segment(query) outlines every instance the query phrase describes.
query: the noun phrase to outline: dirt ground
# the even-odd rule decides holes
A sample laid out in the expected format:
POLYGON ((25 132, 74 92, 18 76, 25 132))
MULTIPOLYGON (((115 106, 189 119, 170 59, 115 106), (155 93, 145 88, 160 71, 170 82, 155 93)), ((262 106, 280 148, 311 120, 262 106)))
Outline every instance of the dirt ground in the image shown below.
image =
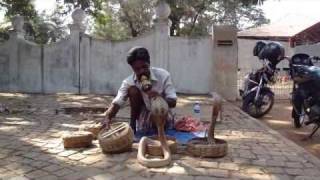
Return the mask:
MULTIPOLYGON (((313 125, 305 126, 301 128, 298 129, 294 128, 291 116, 291 113, 292 107, 289 100, 279 100, 277 101, 276 101, 271 111, 266 115, 264 117, 260 118, 261 121, 273 129, 277 131, 286 137, 307 150, 319 158, 320 158, 320 128, 317 133, 314 134, 312 139, 305 139, 312 131, 313 125)), ((241 102, 237 102, 237 106, 241 104, 241 102)))

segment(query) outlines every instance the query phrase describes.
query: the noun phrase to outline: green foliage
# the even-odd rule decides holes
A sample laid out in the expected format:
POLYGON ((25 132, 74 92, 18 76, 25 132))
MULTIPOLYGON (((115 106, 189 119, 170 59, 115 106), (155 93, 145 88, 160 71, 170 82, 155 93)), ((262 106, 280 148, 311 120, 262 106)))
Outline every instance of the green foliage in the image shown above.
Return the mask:
POLYGON ((58 6, 57 9, 57 13, 59 13, 61 15, 68 15, 73 9, 78 8, 83 9, 81 10, 87 11, 85 12, 91 16, 96 17, 100 16, 99 15, 99 11, 101 11, 103 7, 103 5, 108 1, 106 0, 56 0, 58 6))
POLYGON ((56 42, 61 39, 67 36, 67 28, 64 23, 65 19, 64 18, 60 16, 55 12, 49 15, 48 15, 43 12, 37 17, 39 18, 34 19, 32 26, 34 29, 35 35, 31 36, 31 40, 33 38, 34 41, 40 44, 46 44, 54 42, 56 42))
POLYGON ((264 16, 263 11, 257 6, 258 2, 263 2, 263 0, 209 0, 188 1, 178 0, 167 0, 167 2, 170 6, 172 11, 170 17, 169 17, 172 22, 172 25, 170 31, 170 35, 183 36, 194 36, 205 35, 209 34, 211 29, 212 25, 216 25, 225 24, 234 25, 239 29, 249 28, 245 26, 250 24, 250 27, 268 23, 268 20, 264 16))
MULTIPOLYGON (((227 24, 234 25, 240 30, 245 28, 258 26, 269 22, 264 16, 262 10, 258 7, 258 3, 263 3, 263 0, 192 0, 166 0, 171 9, 171 13, 169 17, 172 23, 170 30, 170 34, 173 36, 200 36, 209 34, 213 25, 227 24)), ((109 34, 115 31, 110 31, 110 28, 119 29, 122 33, 118 34, 116 39, 125 39, 131 37, 135 37, 142 34, 150 29, 153 25, 152 18, 154 15, 154 8, 157 1, 155 0, 146 1, 142 0, 106 0, 105 7, 109 7, 101 10, 103 14, 113 18, 105 18, 109 20, 100 24, 99 20, 95 22, 95 29, 94 33, 100 37, 104 37, 114 39, 115 36, 109 34), (109 11, 114 7, 118 7, 118 10, 109 11), (104 36, 102 32, 103 31, 107 32, 104 36), (129 32, 125 32, 127 28, 129 32), (119 27, 126 27, 123 29, 119 27), (106 24, 108 28, 106 29, 106 24)))
MULTIPOLYGON (((5 11, 5 22, 3 23, 8 23, 13 16, 18 15, 24 16, 25 22, 24 26, 25 34, 25 39, 34 41, 38 43, 43 44, 47 43, 54 42, 66 36, 66 29, 63 24, 64 20, 63 17, 59 16, 57 12, 54 12, 51 16, 44 13, 38 14, 35 9, 32 0, 2 0, 0 3, 0 9, 5 11)), ((0 39, 4 40, 8 39, 9 36, 8 32, 11 27, 2 27, 0 30, 0 39)))
MULTIPOLYGON (((87 12, 90 21, 92 25, 90 33, 99 38, 114 40, 120 40, 138 36, 151 29, 153 25, 154 12, 154 8, 158 0, 63 0, 56 0, 57 4, 56 10, 52 15, 37 14, 32 4, 32 0, 2 0, 0 3, 0 8, 6 11, 7 20, 14 15, 19 14, 27 17, 28 38, 40 43, 45 43, 54 42, 66 36, 65 20, 75 8, 80 8, 87 12)), ((268 22, 258 4, 264 2, 264 0, 166 0, 171 8, 171 13, 169 17, 172 23, 170 30, 171 36, 201 36, 209 34, 213 25, 228 24, 235 25, 239 30, 251 27, 255 27, 268 22)))
POLYGON ((5 16, 8 18, 10 18, 18 14, 25 17, 27 19, 31 19, 37 16, 36 10, 35 9, 32 3, 32 0, 1 0, 0 3, 0 10, 5 10, 5 16))
POLYGON ((119 15, 120 21, 126 24, 126 25, 129 29, 132 37, 135 37, 142 34, 150 29, 152 20, 152 16, 154 15, 153 9, 155 4, 155 1, 135 0, 126 1, 122 0, 118 0, 120 6, 119 15))
POLYGON ((129 37, 129 32, 125 25, 121 22, 119 20, 115 14, 114 10, 110 7, 106 7, 95 19, 94 28, 93 34, 97 37, 102 39, 117 40, 121 40, 125 39, 129 37))

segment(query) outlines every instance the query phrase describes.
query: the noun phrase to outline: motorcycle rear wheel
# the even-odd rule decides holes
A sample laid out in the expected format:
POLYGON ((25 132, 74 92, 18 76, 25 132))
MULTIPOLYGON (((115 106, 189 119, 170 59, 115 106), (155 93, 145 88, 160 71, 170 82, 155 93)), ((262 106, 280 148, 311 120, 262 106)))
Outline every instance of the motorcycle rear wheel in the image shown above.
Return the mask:
POLYGON ((263 116, 269 112, 273 106, 274 102, 274 96, 272 92, 266 91, 262 91, 260 94, 258 99, 256 103, 254 100, 255 96, 255 92, 253 92, 248 95, 243 99, 242 110, 246 112, 251 116, 255 118, 259 118, 263 116))

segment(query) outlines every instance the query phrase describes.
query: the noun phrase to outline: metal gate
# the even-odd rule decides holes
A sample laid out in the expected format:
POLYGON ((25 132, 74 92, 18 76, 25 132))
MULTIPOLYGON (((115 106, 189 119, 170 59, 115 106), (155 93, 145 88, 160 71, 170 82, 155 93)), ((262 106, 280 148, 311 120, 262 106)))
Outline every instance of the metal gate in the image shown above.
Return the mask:
MULTIPOLYGON (((280 68, 277 75, 276 82, 275 84, 269 86, 275 94, 275 99, 288 99, 290 98, 290 94, 292 90, 293 83, 288 72, 289 69, 287 68, 280 68)), ((253 69, 249 69, 241 68, 243 69, 238 69, 238 81, 237 85, 238 89, 243 89, 243 82, 245 75, 253 71, 253 69)), ((238 99, 241 99, 240 95, 238 95, 238 99)))

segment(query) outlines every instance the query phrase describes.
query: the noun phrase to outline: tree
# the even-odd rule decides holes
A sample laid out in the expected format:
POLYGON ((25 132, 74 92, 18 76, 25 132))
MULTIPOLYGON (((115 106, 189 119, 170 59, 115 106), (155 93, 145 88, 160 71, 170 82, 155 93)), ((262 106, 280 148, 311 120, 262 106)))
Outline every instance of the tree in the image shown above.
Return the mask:
POLYGON ((115 40, 120 40, 128 38, 130 33, 126 25, 122 23, 118 17, 117 18, 117 13, 115 9, 110 6, 106 6, 104 10, 95 18, 94 23, 93 33, 96 37, 104 39, 115 40))
MULTIPOLYGON (((167 2, 171 8, 171 13, 169 17, 172 23, 170 30, 170 34, 173 36, 193 36, 208 35, 213 24, 231 24, 237 26, 239 30, 244 28, 258 26, 269 22, 264 16, 263 11, 257 6, 259 3, 263 3, 263 0, 232 0, 227 1, 221 0, 199 0, 195 1, 175 0, 167 0, 167 2)), ((138 0, 109 0, 108 6, 119 7, 119 10, 111 13, 115 15, 112 19, 119 19, 116 24, 120 26, 122 21, 124 26, 130 30, 130 36, 135 37, 149 30, 152 26, 152 18, 154 14, 153 10, 157 1, 155 0, 148 1, 138 0)), ((107 23, 112 24, 112 20, 107 23)), ((99 20, 95 22, 99 24, 99 20)))
MULTIPOLYGON (((32 5, 32 0, 4 0, 0 1, 0 10, 5 12, 5 19, 3 23, 4 24, 8 24, 13 16, 18 15, 24 16, 26 22, 28 22, 31 20, 36 18, 37 16, 37 14, 33 4, 32 5)), ((8 39, 9 37, 9 33, 8 35, 9 29, 12 27, 3 27, 1 28, 0 29, 1 39, 8 39)), ((26 31, 26 33, 32 33, 32 32, 29 25, 26 23, 24 27, 26 31)))
POLYGON ((264 16, 263 11, 257 6, 259 3, 263 3, 263 0, 232 0, 227 1, 221 0, 202 0, 194 1, 172 0, 167 0, 167 2, 170 6, 172 11, 169 18, 173 22, 170 31, 171 35, 183 36, 187 35, 190 36, 205 35, 209 33, 211 28, 213 24, 228 24, 235 25, 239 30, 242 29, 247 28, 246 24, 250 24, 250 26, 257 26, 263 24, 268 23, 268 21, 264 16))
MULTIPOLYGON (((0 2, 0 8, 5 11, 5 21, 8 22, 13 16, 18 15, 24 16, 25 22, 24 26, 25 34, 25 39, 34 41, 38 43, 43 44, 51 42, 55 42, 60 39, 66 36, 66 29, 63 24, 64 21, 63 18, 58 16, 57 11, 50 15, 48 15, 44 12, 37 14, 33 4, 33 0, 4 0, 0 2)), ((0 38, 4 39, 8 39, 9 35, 8 34, 10 27, 0 28, 0 38)))
POLYGON ((1 1, 0 2, 0 10, 5 10, 5 16, 6 18, 10 18, 14 16, 19 14, 19 15, 23 16, 28 19, 31 19, 37 16, 37 14, 33 4, 33 0, 3 0, 1 1))
MULTIPOLYGON (((191 36, 208 35, 210 32, 213 24, 231 24, 237 26, 239 30, 244 28, 258 26, 269 22, 264 16, 262 10, 258 7, 259 3, 263 3, 264 0, 187 0, 166 0, 171 8, 171 13, 169 17, 172 23, 170 30, 170 35, 181 36, 191 36)), ((154 15, 154 7, 158 0, 150 0, 148 1, 142 0, 65 0, 56 0, 60 3, 64 10, 62 14, 66 14, 76 7, 85 10, 94 21, 94 27, 93 34, 103 38, 104 37, 110 39, 125 39, 131 37, 135 37, 142 34, 150 29, 153 25, 152 18, 154 15)))
MULTIPOLYGON (((55 13, 49 16, 37 15, 32 4, 32 0, 3 0, 0 4, 1 8, 6 9, 6 17, 10 17, 15 14, 20 14, 25 16, 30 20, 30 24, 32 24, 33 32, 34 39, 45 38, 37 42, 48 43, 43 40, 54 41, 64 36, 62 30, 63 19, 70 15, 74 8, 80 8, 87 12, 91 21, 93 29, 91 32, 96 36, 113 40, 125 39, 138 36, 146 32, 153 26, 154 8, 158 0, 64 0, 57 0, 57 5, 55 13), (45 30, 41 24, 49 22, 55 25, 56 31, 61 33, 54 33, 47 31, 47 36, 53 36, 44 38, 44 34, 40 34, 39 30, 45 30)), ((207 35, 210 33, 212 25, 229 24, 237 26, 239 30, 250 27, 255 27, 269 22, 264 15, 262 10, 257 5, 265 0, 166 0, 171 8, 171 13, 169 17, 172 23, 170 30, 171 36, 198 36, 207 35)))
POLYGON ((131 36, 135 37, 145 32, 150 29, 152 20, 152 16, 154 15, 153 9, 155 2, 156 1, 135 0, 128 1, 120 0, 119 0, 120 8, 119 13, 119 17, 121 21, 125 23, 130 30, 131 36))
POLYGON ((46 44, 54 42, 56 42, 61 39, 66 37, 67 35, 67 28, 64 23, 65 21, 64 17, 62 17, 55 11, 51 14, 47 14, 43 12, 37 17, 39 18, 34 19, 32 27, 35 29, 35 35, 32 37, 35 42, 42 44, 46 44))
POLYGON ((57 13, 61 14, 62 15, 68 15, 73 9, 78 8, 79 8, 85 11, 88 15, 93 17, 95 18, 99 16, 100 14, 98 13, 102 10, 103 6, 107 1, 108 0, 56 0, 58 9, 57 13))
POLYGON ((90 17, 88 18, 92 18, 94 22, 94 27, 93 34, 99 37, 104 38, 116 40, 129 38, 130 37, 135 37, 142 34, 151 28, 152 19, 155 0, 148 1, 142 0, 103 0, 105 1, 97 0, 64 0, 66 1, 57 0, 61 14, 67 14, 71 12, 74 8, 80 8, 87 12, 90 17))

